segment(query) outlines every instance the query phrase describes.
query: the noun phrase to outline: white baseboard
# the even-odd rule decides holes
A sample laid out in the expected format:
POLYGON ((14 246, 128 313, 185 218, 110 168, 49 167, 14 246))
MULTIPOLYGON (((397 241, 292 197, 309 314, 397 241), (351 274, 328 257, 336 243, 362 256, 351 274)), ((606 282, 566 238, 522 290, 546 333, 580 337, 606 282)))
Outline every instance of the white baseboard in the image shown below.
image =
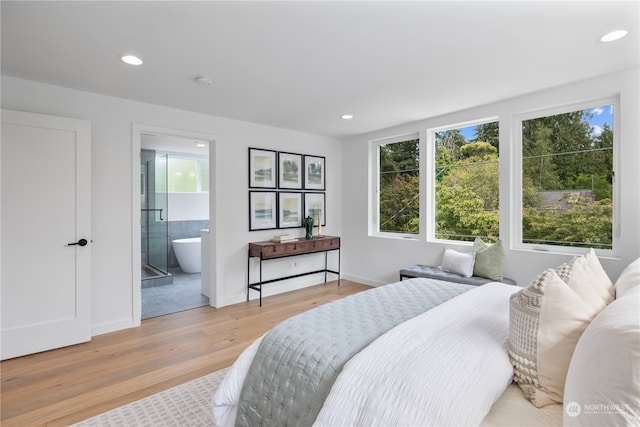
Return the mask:
POLYGON ((94 336, 100 335, 125 329, 131 328, 135 326, 131 318, 117 321, 100 324, 96 325, 92 325, 91 331, 91 335, 94 336))
POLYGON ((349 274, 348 273, 342 275, 342 279, 356 282, 364 284, 371 286, 376 287, 388 284, 388 282, 382 282, 373 280, 363 277, 355 275, 349 274))

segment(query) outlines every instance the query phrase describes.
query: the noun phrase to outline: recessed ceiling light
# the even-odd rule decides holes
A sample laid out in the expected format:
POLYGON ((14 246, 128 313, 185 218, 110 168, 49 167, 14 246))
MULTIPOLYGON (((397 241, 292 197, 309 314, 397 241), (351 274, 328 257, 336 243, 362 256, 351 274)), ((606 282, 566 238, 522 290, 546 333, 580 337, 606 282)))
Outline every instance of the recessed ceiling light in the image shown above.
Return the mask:
POLYGON ((130 65, 140 65, 144 62, 141 59, 133 55, 125 55, 121 57, 122 61, 130 65))
POLYGON ((195 79, 196 82, 201 85, 206 86, 211 86, 213 82, 213 78, 209 76, 197 76, 195 79))
POLYGON ((624 37, 628 34, 628 30, 618 30, 607 33, 600 38, 601 43, 602 42, 609 42, 613 41, 618 40, 624 37))
POLYGON ((347 120, 353 119, 355 117, 351 114, 345 114, 341 116, 342 119, 347 120))
POLYGON ((205 143, 197 141, 195 141, 195 145, 198 147, 206 147, 207 145, 205 143))

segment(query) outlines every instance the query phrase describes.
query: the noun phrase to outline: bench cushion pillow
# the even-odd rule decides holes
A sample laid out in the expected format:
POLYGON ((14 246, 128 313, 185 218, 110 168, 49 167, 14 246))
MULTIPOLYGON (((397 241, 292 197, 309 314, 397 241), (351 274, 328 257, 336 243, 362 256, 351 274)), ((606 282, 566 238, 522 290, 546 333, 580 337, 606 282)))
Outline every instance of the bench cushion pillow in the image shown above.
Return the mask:
POLYGON ((475 253, 462 253, 449 248, 444 250, 442 263, 440 267, 443 271, 453 273, 459 274, 464 277, 468 278, 473 275, 473 271, 475 259, 475 253))
POLYGON ((476 254, 475 259, 473 275, 488 278, 493 280, 500 281, 503 279, 503 268, 505 255, 501 240, 498 240, 495 244, 491 245, 486 244, 482 239, 476 238, 473 244, 473 251, 476 254))

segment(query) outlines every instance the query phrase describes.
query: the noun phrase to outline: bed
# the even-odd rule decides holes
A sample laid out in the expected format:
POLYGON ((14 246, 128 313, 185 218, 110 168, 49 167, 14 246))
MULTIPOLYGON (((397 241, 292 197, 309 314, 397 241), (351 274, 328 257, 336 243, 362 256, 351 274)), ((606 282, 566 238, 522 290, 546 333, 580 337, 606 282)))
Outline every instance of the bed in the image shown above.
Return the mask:
MULTIPOLYGON (((582 412, 568 416, 561 399, 538 405, 525 384, 514 384, 514 369, 519 372, 512 355, 519 351, 513 344, 513 305, 521 296, 523 288, 495 282, 478 287, 424 278, 410 279, 376 288, 324 305, 292 318, 275 327, 245 350, 231 368, 213 398, 213 412, 216 425, 372 426, 377 425, 461 425, 500 426, 529 425, 544 426, 583 425, 595 420, 615 425, 640 425, 640 374, 630 370, 640 360, 638 312, 640 297, 640 259, 626 269, 620 279, 634 284, 623 286, 629 297, 620 304, 609 302, 593 316, 593 323, 602 310, 619 322, 605 321, 606 334, 596 334, 596 339, 615 339, 617 335, 608 329, 622 329, 622 345, 629 348, 629 357, 618 364, 624 371, 611 373, 625 378, 624 390, 616 392, 615 414, 595 414, 596 397, 584 396, 585 390, 607 390, 600 377, 589 384, 582 372, 565 371, 566 381, 575 378, 571 399, 577 400, 582 412)), ((593 348, 608 348, 607 344, 587 342, 583 351, 593 355, 593 348)), ((589 356, 586 362, 579 358, 575 365, 602 362, 589 356)), ((533 381, 546 391, 546 379, 541 376, 533 381)), ((565 267, 562 284, 571 283, 565 267)), ((619 380, 613 388, 621 389, 619 380)))

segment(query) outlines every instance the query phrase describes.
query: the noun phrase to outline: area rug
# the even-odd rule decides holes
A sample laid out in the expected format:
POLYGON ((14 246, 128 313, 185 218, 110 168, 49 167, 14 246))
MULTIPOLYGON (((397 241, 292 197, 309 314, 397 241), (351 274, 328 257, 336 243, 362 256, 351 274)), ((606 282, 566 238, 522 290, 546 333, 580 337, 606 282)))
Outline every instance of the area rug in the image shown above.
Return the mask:
POLYGON ((196 427, 213 426, 212 409, 211 405, 213 394, 221 382, 228 368, 226 368, 172 388, 109 411, 75 424, 74 427, 110 427, 114 426, 131 427, 189 426, 196 427))

